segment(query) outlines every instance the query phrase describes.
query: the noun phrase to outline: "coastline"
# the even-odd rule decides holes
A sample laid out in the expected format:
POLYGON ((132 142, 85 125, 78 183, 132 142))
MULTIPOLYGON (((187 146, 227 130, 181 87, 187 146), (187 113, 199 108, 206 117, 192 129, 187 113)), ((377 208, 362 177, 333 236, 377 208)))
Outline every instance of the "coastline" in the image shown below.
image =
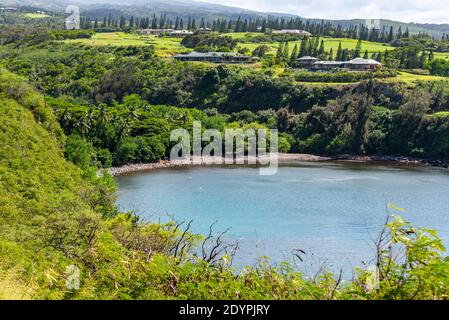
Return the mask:
MULTIPOLYGON (((359 163, 386 163, 408 165, 431 167, 449 168, 449 162, 440 160, 429 160, 406 157, 384 156, 365 156, 343 155, 328 157, 309 154, 291 154, 279 153, 278 160, 280 164, 283 164, 293 162, 316 162, 339 161, 359 163)), ((220 165, 216 158, 210 157, 212 158, 204 158, 198 161, 193 162, 189 160, 183 161, 178 161, 174 162, 169 160, 162 160, 152 163, 146 163, 130 164, 119 167, 112 167, 106 170, 110 175, 115 176, 131 173, 156 170, 161 169, 186 167, 201 166, 220 165)), ((98 171, 99 176, 105 171, 102 169, 98 171)), ((245 158, 246 162, 249 159, 245 158)))

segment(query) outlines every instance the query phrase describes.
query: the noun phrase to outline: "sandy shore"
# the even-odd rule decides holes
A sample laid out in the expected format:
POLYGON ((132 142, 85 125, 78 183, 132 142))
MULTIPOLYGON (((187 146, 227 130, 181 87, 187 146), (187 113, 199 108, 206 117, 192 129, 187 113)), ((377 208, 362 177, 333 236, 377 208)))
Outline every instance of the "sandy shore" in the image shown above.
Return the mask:
MULTIPOLYGON (((147 171, 168 168, 195 166, 218 165, 223 164, 223 159, 212 158, 205 158, 182 161, 176 161, 162 160, 152 163, 147 163, 131 164, 119 167, 112 167, 107 170, 112 176, 116 176, 124 174, 142 171, 147 171)), ((279 163, 285 163, 299 161, 309 162, 326 161, 333 160, 330 158, 307 154, 282 154, 280 153, 278 157, 279 163)), ((264 159, 250 159, 255 163, 263 163, 264 159)), ((248 158, 241 160, 248 164, 248 158)), ((99 174, 103 173, 100 169, 99 174)))
MULTIPOLYGON (((382 156, 362 156, 342 155, 334 157, 326 157, 307 154, 286 154, 280 153, 278 157, 279 163, 300 162, 313 162, 334 161, 357 162, 363 163, 374 162, 372 163, 379 162, 396 164, 429 166, 447 168, 449 167, 449 163, 444 161, 416 159, 404 157, 382 156)), ((218 165, 223 164, 223 158, 205 158, 181 161, 176 161, 162 160, 152 163, 147 163, 131 164, 119 167, 113 167, 106 170, 113 176, 116 176, 129 173, 144 171, 148 171, 167 168, 171 168, 195 166, 199 166, 218 165)), ((251 159, 253 164, 263 162, 264 159, 251 159)), ((248 163, 248 158, 239 160, 248 163)), ((97 173, 101 175, 103 171, 101 170, 97 173)))

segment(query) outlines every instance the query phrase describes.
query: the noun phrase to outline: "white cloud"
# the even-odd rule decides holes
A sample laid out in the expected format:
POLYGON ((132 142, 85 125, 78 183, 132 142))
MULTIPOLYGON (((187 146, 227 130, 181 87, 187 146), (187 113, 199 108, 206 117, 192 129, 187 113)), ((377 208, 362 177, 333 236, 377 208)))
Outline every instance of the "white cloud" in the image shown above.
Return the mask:
POLYGON ((433 23, 449 23, 449 8, 447 0, 434 0, 430 1, 416 0, 307 0, 224 0, 199 0, 205 2, 214 3, 239 7, 260 11, 267 11, 294 14, 310 18, 344 19, 363 18, 379 18, 395 20, 407 22, 433 23))

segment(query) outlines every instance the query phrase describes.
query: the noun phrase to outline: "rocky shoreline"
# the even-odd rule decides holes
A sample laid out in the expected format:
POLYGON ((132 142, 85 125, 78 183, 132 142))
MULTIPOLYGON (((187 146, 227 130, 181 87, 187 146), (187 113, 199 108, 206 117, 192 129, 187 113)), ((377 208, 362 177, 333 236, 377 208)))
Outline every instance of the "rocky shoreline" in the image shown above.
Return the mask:
MULTIPOLYGON (((327 157, 308 154, 279 154, 278 160, 280 164, 299 161, 306 162, 346 161, 348 162, 373 163, 379 162, 397 164, 447 168, 449 168, 449 162, 440 160, 428 160, 404 157, 384 156, 363 156, 343 155, 332 157, 327 157)), ((136 172, 147 171, 170 168, 174 168, 194 166, 199 166, 220 165, 220 159, 212 158, 205 158, 195 161, 186 160, 184 161, 178 161, 162 160, 152 163, 147 163, 131 164, 119 167, 112 167, 106 170, 110 175, 115 176, 136 172)), ((100 170, 97 174, 101 175, 104 170, 100 170)), ((243 160, 248 161, 248 157, 243 160)), ((254 161, 261 162, 256 160, 254 161)))
POLYGON ((449 168, 449 161, 443 160, 422 159, 409 157, 391 156, 363 156, 343 155, 339 155, 341 156, 332 157, 331 160, 336 161, 343 161, 366 162, 375 162, 396 163, 406 165, 414 165, 432 167, 449 168))

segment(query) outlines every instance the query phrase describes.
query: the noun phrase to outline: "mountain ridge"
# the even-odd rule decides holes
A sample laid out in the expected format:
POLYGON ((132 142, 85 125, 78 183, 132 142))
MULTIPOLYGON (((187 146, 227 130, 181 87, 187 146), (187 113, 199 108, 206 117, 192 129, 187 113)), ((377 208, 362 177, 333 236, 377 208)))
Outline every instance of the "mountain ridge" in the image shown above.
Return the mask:
MULTIPOLYGON (((335 25, 340 25, 345 28, 350 26, 359 25, 367 20, 365 19, 347 19, 343 20, 331 19, 305 18, 299 15, 277 12, 263 12, 236 7, 191 0, 131 0, 126 4, 118 0, 96 0, 92 1, 82 0, 66 1, 68 0, 0 0, 0 4, 20 6, 25 5, 63 12, 66 6, 70 4, 79 5, 83 15, 94 18, 98 18, 110 14, 114 16, 146 16, 166 14, 168 18, 175 19, 177 15, 182 18, 186 18, 190 17, 198 19, 203 18, 210 20, 217 19, 236 19, 240 17, 243 19, 248 19, 272 17, 300 18, 306 21, 329 21, 335 25)), ((411 33, 425 32, 434 37, 440 38, 445 34, 449 34, 449 24, 405 22, 385 19, 380 19, 380 26, 389 28, 392 26, 397 30, 400 26, 404 32, 407 27, 411 33)))

